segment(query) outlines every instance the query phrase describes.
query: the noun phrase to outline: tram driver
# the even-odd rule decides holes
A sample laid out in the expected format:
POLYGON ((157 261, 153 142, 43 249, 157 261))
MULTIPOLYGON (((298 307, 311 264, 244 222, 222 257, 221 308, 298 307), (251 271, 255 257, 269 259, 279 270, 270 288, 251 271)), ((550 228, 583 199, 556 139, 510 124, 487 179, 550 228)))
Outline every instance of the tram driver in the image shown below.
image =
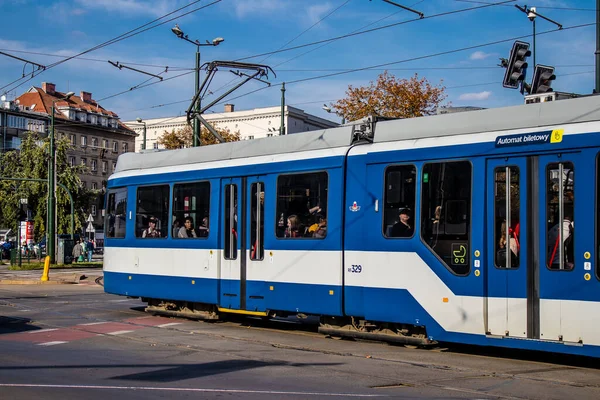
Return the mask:
POLYGON ((412 237, 414 229, 409 223, 410 217, 410 208, 399 208, 399 222, 395 223, 392 228, 390 237, 412 237))

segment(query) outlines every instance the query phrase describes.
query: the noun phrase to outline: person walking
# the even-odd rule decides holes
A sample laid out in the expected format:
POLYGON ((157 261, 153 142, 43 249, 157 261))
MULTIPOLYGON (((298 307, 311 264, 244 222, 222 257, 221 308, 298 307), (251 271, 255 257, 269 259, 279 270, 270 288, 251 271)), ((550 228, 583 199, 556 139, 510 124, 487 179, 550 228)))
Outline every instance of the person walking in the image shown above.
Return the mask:
POLYGON ((94 245, 93 241, 89 240, 88 239, 86 246, 88 262, 92 262, 92 258, 94 249, 94 245))
POLYGON ((73 257, 73 261, 74 263, 83 261, 83 249, 79 240, 77 240, 72 252, 73 257))

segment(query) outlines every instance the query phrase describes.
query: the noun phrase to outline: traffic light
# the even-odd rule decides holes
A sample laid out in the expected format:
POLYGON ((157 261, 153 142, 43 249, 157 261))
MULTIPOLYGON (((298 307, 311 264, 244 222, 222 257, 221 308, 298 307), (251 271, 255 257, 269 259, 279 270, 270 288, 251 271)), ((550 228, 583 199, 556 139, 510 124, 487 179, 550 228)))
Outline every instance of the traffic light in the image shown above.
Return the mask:
POLYGON ((531 51, 529 49, 529 43, 518 41, 514 43, 509 57, 503 82, 503 87, 517 89, 520 83, 525 80, 526 70, 528 65, 526 59, 531 55, 531 51))
POLYGON ((536 65, 534 71, 533 78, 531 86, 530 94, 541 94, 546 93, 553 92, 553 88, 551 86, 552 81, 556 79, 554 72, 555 68, 553 67, 541 65, 536 65))

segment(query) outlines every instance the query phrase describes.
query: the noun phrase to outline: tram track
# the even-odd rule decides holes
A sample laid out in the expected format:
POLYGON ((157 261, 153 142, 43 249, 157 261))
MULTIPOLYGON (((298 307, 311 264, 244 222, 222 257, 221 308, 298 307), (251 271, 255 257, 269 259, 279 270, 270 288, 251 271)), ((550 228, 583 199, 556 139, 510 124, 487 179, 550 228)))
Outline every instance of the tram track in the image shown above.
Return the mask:
MULTIPOLYGON (((373 355, 367 357, 378 362, 390 363, 411 368, 421 368, 443 372, 457 372, 465 375, 460 377, 440 378, 433 380, 415 380, 398 382, 397 377, 354 372, 352 374, 372 378, 389 380, 390 384, 385 386, 410 385, 418 387, 431 386, 446 390, 451 390, 509 399, 521 399, 517 397, 492 395, 484 391, 470 391, 447 383, 477 379, 498 379, 506 381, 515 380, 548 384, 564 387, 575 387, 596 390, 600 389, 600 385, 530 375, 548 372, 567 371, 584 371, 590 368, 574 366, 565 366, 543 363, 537 368, 528 368, 502 372, 484 371, 469 367, 458 367, 441 363, 408 361, 373 355)), ((327 348, 319 348, 318 343, 313 346, 299 346, 262 337, 249 338, 234 333, 212 332, 205 330, 195 330, 187 324, 183 326, 173 326, 164 328, 176 333, 203 335, 219 339, 241 341, 261 345, 265 345, 284 350, 309 352, 342 357, 365 358, 365 353, 354 351, 338 351, 327 348)), ((273 321, 256 320, 245 318, 236 318, 223 322, 198 322, 202 324, 217 325, 222 328, 250 330, 281 335, 294 335, 317 339, 326 337, 316 332, 316 326, 284 323, 273 321)), ((186 346, 170 343, 156 343, 150 340, 119 335, 118 340, 130 340, 147 344, 178 348, 187 352, 210 352, 223 355, 223 352, 199 345, 186 346)), ((92 322, 104 321, 115 322, 124 322, 117 318, 91 317, 85 313, 78 313, 58 311, 50 307, 36 310, 44 313, 61 317, 68 316, 92 322)), ((85 302, 85 310, 115 313, 126 316, 143 315, 140 311, 122 310, 99 306, 102 301, 85 302)), ((30 304, 5 300, 0 302, 0 306, 15 308, 31 308, 30 304)), ((61 326, 37 319, 32 324, 46 328, 60 328, 61 326)), ((362 343, 369 343, 374 346, 391 346, 383 343, 358 340, 362 343)), ((432 350, 414 349, 406 349, 406 351, 428 353, 432 350)), ((165 320, 186 322, 190 320, 165 317, 165 320)), ((463 354, 460 356, 488 357, 475 354, 463 354)), ((238 353, 232 353, 228 356, 246 358, 238 353)), ((75 301, 63 303, 71 305, 83 305, 75 301)), ((382 348, 376 348, 374 352, 381 352, 382 348)), ((31 296, 35 297, 39 300, 44 296, 31 296)), ((266 358, 260 361, 274 361, 266 358)), ((528 362, 538 362, 533 359, 528 362)))

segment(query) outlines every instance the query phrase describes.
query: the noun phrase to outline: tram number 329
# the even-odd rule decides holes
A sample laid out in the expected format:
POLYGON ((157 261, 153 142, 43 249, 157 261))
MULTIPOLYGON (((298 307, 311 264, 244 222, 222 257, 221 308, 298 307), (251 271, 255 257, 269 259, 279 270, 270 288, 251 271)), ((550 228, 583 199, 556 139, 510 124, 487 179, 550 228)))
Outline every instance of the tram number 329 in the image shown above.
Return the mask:
POLYGON ((361 273, 362 271, 362 265, 351 265, 351 267, 348 267, 348 272, 353 273, 361 273))

